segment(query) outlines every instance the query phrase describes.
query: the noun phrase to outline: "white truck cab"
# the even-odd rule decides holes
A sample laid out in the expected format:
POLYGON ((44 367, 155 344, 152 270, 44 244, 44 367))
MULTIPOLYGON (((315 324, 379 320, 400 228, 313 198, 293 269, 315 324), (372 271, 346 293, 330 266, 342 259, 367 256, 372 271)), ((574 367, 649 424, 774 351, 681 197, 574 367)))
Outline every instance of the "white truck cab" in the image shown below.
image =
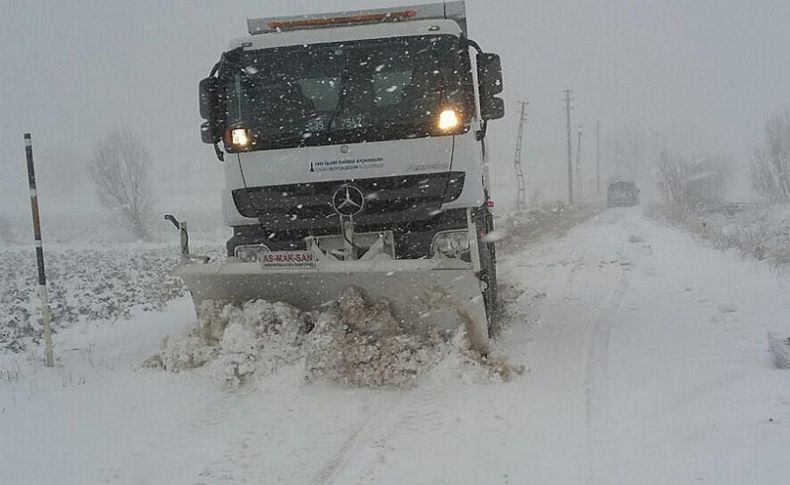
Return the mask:
POLYGON ((351 243, 351 251, 364 250, 365 235, 390 233, 396 260, 431 258, 438 253, 473 262, 478 274, 494 292, 495 262, 493 242, 481 242, 493 228, 488 170, 487 123, 504 115, 500 61, 498 55, 486 53, 467 37, 465 5, 462 1, 419 6, 306 16, 248 20, 249 36, 235 40, 200 85, 200 112, 205 121, 201 127, 203 141, 214 146, 217 157, 225 163, 224 220, 235 232, 227 244, 228 256, 252 261, 260 251, 305 250, 306 238, 329 246, 342 235, 338 248, 349 242, 349 234, 363 235, 351 243))
POLYGON ((257 299, 284 302, 307 311, 324 306, 353 286, 373 300, 386 301, 403 327, 422 332, 438 329, 448 337, 461 330, 470 348, 487 354, 496 304, 496 262, 494 241, 486 235, 493 230, 488 169, 487 124, 503 116, 501 61, 467 38, 465 4, 460 1, 427 5, 319 15, 248 20, 249 36, 235 40, 200 85, 201 137, 225 164, 224 219, 234 232, 227 244, 228 259, 215 262, 189 253, 186 224, 167 216, 181 231, 183 263, 174 270, 188 285, 197 313, 206 299, 237 303, 257 299))

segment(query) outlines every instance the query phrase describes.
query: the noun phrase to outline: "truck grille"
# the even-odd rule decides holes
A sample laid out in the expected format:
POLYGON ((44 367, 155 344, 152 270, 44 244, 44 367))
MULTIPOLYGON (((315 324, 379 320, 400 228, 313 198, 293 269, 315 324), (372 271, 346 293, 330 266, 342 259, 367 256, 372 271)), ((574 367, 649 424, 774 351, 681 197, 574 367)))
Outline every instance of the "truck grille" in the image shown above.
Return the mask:
POLYGON ((431 217, 441 208, 441 204, 456 200, 462 192, 465 174, 461 172, 442 172, 437 173, 364 179, 258 187, 233 190, 232 194, 236 208, 242 216, 259 219, 263 225, 273 228, 279 226, 323 226, 323 220, 336 224, 337 215, 332 208, 332 196, 339 187, 345 184, 357 186, 366 196, 365 210, 354 219, 361 223, 373 223, 391 220, 419 220, 431 217))

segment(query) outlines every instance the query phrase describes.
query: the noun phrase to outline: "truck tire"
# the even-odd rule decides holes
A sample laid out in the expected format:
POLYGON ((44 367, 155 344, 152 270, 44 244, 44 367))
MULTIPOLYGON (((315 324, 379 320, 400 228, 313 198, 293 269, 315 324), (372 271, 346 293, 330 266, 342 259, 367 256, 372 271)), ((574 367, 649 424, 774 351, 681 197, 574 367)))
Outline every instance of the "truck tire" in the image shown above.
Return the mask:
MULTIPOLYGON (((494 242, 485 242, 481 236, 478 242, 480 254, 481 268, 480 279, 484 284, 483 296, 488 324, 488 328, 489 336, 496 334, 498 330, 497 320, 498 312, 498 300, 496 266, 496 254, 494 242)), ((484 207, 480 210, 476 225, 484 229, 482 237, 493 231, 493 217, 488 209, 484 207)))

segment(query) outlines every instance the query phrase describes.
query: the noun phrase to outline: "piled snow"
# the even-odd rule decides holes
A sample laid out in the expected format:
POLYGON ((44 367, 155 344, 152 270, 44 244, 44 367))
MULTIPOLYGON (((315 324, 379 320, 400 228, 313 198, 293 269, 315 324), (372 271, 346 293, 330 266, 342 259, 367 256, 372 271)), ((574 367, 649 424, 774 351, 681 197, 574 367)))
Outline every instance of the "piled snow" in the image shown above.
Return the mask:
POLYGON ((256 375, 269 375, 286 366, 302 365, 305 379, 312 380, 324 378, 345 386, 410 388, 424 371, 436 364, 449 348, 447 339, 438 332, 417 335, 396 319, 385 302, 368 301, 358 289, 348 288, 337 301, 317 312, 303 312, 285 303, 257 300, 238 305, 209 301, 202 304, 198 324, 183 336, 164 338, 160 354, 146 360, 143 366, 160 367, 176 372, 202 367, 212 380, 224 386, 237 387, 256 375))
POLYGON ((255 373, 270 374, 284 365, 291 365, 299 360, 304 336, 309 324, 309 316, 286 304, 263 301, 246 302, 242 306, 206 301, 201 307, 199 323, 182 336, 177 338, 167 337, 162 341, 160 354, 147 359, 143 366, 154 367, 160 366, 168 370, 177 372, 200 367, 204 367, 210 378, 216 382, 229 387, 239 386, 255 373))
POLYGON ((555 202, 525 209, 512 211, 505 214, 496 221, 497 230, 492 233, 492 240, 498 242, 498 251, 509 253, 525 247, 528 243, 532 243, 546 237, 564 235, 567 231, 588 219, 597 213, 598 209, 593 206, 568 206, 559 202, 555 202))
POLYGON ((434 378, 440 381, 460 381, 466 384, 502 384, 511 382, 519 376, 524 375, 528 370, 524 365, 511 363, 511 359, 503 355, 492 355, 484 356, 474 351, 469 350, 461 352, 455 352, 448 355, 437 367, 434 378))
POLYGON ((437 331, 423 334, 414 331, 396 319, 385 302, 368 302, 360 291, 350 287, 341 295, 336 306, 320 314, 315 327, 311 332, 305 360, 307 376, 311 378, 324 377, 334 382, 353 387, 387 387, 408 388, 413 386, 418 376, 436 364, 449 349, 448 340, 437 331))
POLYGON ((459 350, 460 332, 453 336, 438 330, 420 332, 395 318, 387 302, 370 300, 358 289, 351 287, 344 291, 336 301, 315 312, 303 312, 285 303, 257 300, 238 305, 207 301, 202 305, 198 324, 181 337, 165 337, 159 353, 143 362, 144 367, 159 367, 175 372, 198 368, 212 380, 224 387, 238 387, 256 375, 269 376, 284 367, 302 366, 304 378, 310 382, 323 379, 347 387, 408 389, 417 384, 419 378, 449 355, 453 355, 456 369, 479 377, 479 381, 507 382, 515 375, 523 373, 523 367, 510 365, 504 358, 487 359, 474 352, 459 350))

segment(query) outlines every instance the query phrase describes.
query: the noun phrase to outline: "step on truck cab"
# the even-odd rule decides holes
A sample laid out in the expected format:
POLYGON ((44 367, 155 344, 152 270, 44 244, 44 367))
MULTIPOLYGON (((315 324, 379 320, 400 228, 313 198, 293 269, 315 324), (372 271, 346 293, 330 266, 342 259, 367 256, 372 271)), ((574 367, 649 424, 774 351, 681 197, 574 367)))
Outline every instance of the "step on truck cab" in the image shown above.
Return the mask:
MULTIPOLYGON (((200 85, 201 135, 224 163, 225 185, 222 200, 224 220, 234 233, 226 245, 230 264, 254 263, 270 276, 293 276, 292 260, 316 255, 317 260, 331 258, 333 263, 388 259, 397 262, 422 261, 423 268, 410 277, 424 276, 429 260, 436 267, 471 269, 490 320, 496 301, 495 245, 485 236, 493 230, 488 163, 488 122, 504 116, 500 57, 483 51, 467 34, 465 2, 448 2, 427 5, 290 17, 248 19, 249 35, 233 42, 200 85)), ((188 272, 208 271, 191 264, 188 272)))

